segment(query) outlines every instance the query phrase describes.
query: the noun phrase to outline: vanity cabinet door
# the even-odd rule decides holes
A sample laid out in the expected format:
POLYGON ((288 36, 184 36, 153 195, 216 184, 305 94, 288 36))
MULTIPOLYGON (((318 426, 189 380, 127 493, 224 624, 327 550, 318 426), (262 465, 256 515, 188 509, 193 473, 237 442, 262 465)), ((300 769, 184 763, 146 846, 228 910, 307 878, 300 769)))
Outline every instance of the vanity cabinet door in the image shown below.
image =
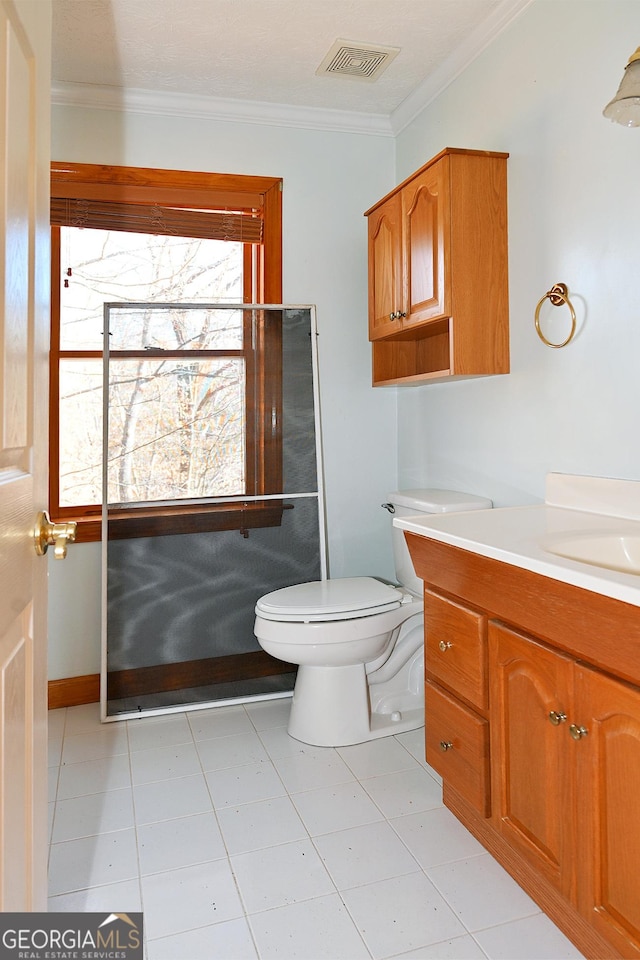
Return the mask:
POLYGON ((577 842, 580 909, 606 939, 616 946, 623 957, 640 957, 640 690, 579 664, 576 668, 576 692, 575 725, 586 732, 573 744, 578 776, 577 842))
POLYGON ((571 898, 574 885, 572 852, 575 791, 572 742, 569 732, 573 661, 500 624, 489 622, 490 719, 492 770, 492 817, 496 829, 562 892, 571 898))
POLYGON ((402 327, 403 299, 402 230, 402 208, 400 194, 394 194, 370 215, 368 221, 368 236, 369 330, 369 339, 373 340, 399 332, 402 327))

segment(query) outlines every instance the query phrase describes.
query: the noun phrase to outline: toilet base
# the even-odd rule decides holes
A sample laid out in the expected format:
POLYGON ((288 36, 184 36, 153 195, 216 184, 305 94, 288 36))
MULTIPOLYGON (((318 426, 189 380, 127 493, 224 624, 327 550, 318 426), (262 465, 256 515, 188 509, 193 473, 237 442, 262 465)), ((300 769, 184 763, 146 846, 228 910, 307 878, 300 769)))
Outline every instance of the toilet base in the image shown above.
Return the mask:
POLYGON ((317 746, 337 747, 351 745, 416 729, 424 725, 424 706, 417 695, 415 708, 383 712, 371 711, 367 675, 363 663, 340 667, 299 667, 294 691, 288 728, 289 735, 302 742, 317 746))

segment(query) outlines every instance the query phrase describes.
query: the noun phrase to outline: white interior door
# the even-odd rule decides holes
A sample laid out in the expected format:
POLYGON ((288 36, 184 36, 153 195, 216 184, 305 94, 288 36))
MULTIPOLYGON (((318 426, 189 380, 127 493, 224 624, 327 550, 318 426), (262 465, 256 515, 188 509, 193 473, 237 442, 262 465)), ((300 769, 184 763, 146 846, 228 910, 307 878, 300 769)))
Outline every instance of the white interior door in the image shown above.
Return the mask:
POLYGON ((48 457, 47 420, 49 297, 49 144, 51 7, 48 0, 0 0, 0 190, 0 520, 0 911, 46 910, 47 791, 46 734, 47 712, 46 588, 47 558, 36 556, 32 533, 37 512, 46 507, 48 457))

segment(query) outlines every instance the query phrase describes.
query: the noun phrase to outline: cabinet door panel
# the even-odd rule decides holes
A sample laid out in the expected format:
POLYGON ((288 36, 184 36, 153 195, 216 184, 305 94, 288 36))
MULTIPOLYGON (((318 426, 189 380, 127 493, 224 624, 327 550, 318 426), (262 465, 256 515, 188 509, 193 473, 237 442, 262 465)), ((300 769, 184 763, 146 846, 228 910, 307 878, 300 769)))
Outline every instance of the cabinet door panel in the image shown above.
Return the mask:
POLYGON ((402 191, 403 214, 404 280, 404 297, 406 316, 403 322, 405 327, 449 315, 446 265, 449 260, 450 209, 449 186, 449 158, 445 157, 413 180, 402 191))
POLYGON ((624 956, 640 956, 640 691, 581 665, 576 672, 576 716, 587 732, 586 736, 574 745, 578 775, 578 797, 589 801, 579 804, 577 853, 580 858, 581 895, 580 908, 605 937, 615 944, 624 956))
POLYGON ((486 617, 472 610, 425 589, 425 665, 427 674, 481 710, 486 709, 488 702, 488 685, 486 675, 486 617))
POLYGON ((369 246, 369 336, 371 340, 397 332, 401 329, 401 318, 390 319, 392 314, 402 311, 401 223, 401 203, 399 195, 394 195, 369 216, 368 224, 369 246))
POLYGON ((549 720, 551 711, 567 716, 571 700, 572 661, 515 632, 491 622, 489 628, 491 753, 493 758, 492 805, 495 825, 507 840, 516 847, 564 893, 569 896, 573 886, 570 851, 575 790, 571 762, 573 742, 569 734, 569 718, 555 726, 549 720))

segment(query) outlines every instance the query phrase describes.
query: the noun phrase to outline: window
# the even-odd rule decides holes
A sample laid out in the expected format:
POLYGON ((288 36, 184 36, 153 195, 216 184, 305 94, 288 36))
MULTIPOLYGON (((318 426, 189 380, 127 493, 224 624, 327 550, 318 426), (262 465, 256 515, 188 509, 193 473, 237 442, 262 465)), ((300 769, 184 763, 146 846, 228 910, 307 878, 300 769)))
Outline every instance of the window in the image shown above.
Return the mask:
POLYGON ((110 385, 110 439, 119 447, 109 474, 110 498, 121 504, 110 524, 110 536, 135 536, 268 525, 279 522, 277 503, 203 502, 212 497, 260 496, 280 489, 280 442, 274 429, 281 390, 277 327, 265 318, 269 311, 196 309, 197 302, 279 303, 281 299, 281 181, 273 179, 130 168, 53 164, 52 173, 51 517, 77 520, 79 541, 100 538, 102 451, 102 355, 103 303, 111 303, 109 366, 119 383, 110 385), (189 310, 168 310, 159 304, 191 303, 189 310), (149 303, 148 309, 119 307, 118 303, 149 303))

